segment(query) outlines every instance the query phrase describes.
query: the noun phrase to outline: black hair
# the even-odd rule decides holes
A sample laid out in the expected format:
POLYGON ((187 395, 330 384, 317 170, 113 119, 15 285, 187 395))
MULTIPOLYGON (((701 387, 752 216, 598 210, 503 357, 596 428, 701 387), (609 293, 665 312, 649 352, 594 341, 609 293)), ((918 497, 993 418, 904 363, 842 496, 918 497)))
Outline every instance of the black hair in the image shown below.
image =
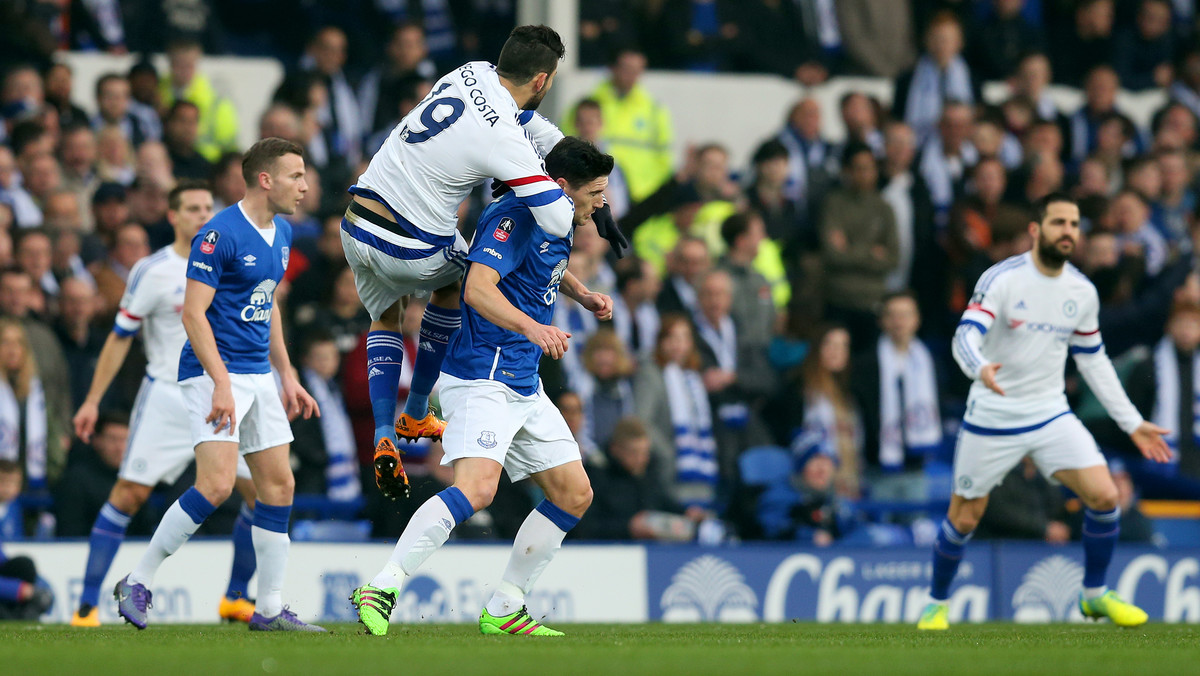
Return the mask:
POLYGON ((530 81, 540 73, 552 74, 556 71, 558 62, 565 55, 565 48, 559 34, 550 27, 543 25, 522 25, 513 29, 501 50, 496 66, 498 75, 518 85, 522 85, 530 81))
POLYGON ((611 172, 614 165, 613 157, 598 150, 593 144, 580 138, 568 136, 559 141, 545 158, 545 164, 548 175, 554 179, 564 178, 573 187, 579 187, 611 172))
POLYGON ((870 154, 873 159, 875 155, 869 145, 861 142, 855 141, 847 144, 842 153, 841 162, 843 167, 848 167, 854 157, 859 154, 864 152, 870 154))
POLYGON ((196 190, 201 190, 211 192, 211 187, 207 181, 195 179, 180 179, 168 194, 168 208, 173 211, 177 211, 181 206, 181 197, 184 192, 196 190))
POLYGON ((98 417, 95 427, 95 432, 98 434, 105 428, 111 425, 119 425, 128 427, 130 423, 130 417, 128 413, 120 410, 107 410, 101 412, 98 417))
POLYGON ((1055 203, 1065 203, 1074 205, 1078 208, 1078 203, 1075 199, 1065 192, 1055 191, 1038 200, 1035 206, 1035 213, 1036 219, 1039 224, 1045 219, 1049 205, 1055 203))
POLYGON ((632 283, 641 280, 644 275, 643 267, 645 262, 637 255, 621 259, 612 267, 616 277, 615 285, 618 292, 622 292, 632 283))
POLYGON ((755 151, 751 162, 756 165, 773 159, 782 158, 788 158, 789 154, 785 145, 777 139, 769 139, 761 144, 755 151))
POLYGON ((733 249, 735 241, 748 231, 751 221, 757 216, 751 213, 743 213, 739 212, 728 216, 723 222, 720 229, 721 238, 725 242, 727 249, 733 249))
POLYGON ((18 157, 21 155, 26 147, 38 141, 48 133, 46 128, 39 122, 35 120, 23 120, 15 125, 12 129, 9 135, 10 147, 14 155, 18 157))
POLYGON ((163 118, 164 122, 172 119, 181 109, 189 107, 196 110, 198 117, 200 113, 199 106, 191 101, 184 99, 178 99, 169 108, 163 118))

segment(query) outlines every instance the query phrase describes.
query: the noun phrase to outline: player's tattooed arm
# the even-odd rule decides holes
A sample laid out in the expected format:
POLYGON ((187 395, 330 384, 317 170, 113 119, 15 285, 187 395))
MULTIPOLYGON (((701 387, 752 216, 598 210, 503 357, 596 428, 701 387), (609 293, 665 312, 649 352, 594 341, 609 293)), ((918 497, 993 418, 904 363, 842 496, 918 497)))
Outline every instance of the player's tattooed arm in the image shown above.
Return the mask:
POLYGON ((553 326, 540 324, 512 304, 497 287, 501 277, 498 271, 481 263, 473 262, 468 272, 464 286, 464 301, 485 319, 499 327, 524 336, 554 359, 560 359, 568 348, 568 340, 571 335, 553 326))
POLYGON ((608 295, 588 290, 586 286, 568 270, 564 275, 560 285, 560 290, 566 295, 594 314, 598 320, 605 321, 612 319, 613 301, 608 295))

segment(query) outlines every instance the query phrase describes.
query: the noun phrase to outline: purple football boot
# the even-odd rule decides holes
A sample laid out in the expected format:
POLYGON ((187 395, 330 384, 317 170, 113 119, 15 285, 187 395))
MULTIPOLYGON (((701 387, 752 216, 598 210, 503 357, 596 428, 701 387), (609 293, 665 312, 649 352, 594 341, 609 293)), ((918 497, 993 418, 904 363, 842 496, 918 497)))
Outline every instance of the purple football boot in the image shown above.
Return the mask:
POLYGON ((152 594, 143 584, 129 584, 128 575, 116 584, 114 591, 114 597, 117 602, 119 615, 139 630, 144 630, 147 625, 147 610, 152 607, 152 594))
POLYGON ((249 623, 249 630, 254 631, 289 631, 312 632, 324 632, 328 631, 319 626, 303 622, 285 606, 279 614, 272 618, 266 618, 256 611, 249 623))

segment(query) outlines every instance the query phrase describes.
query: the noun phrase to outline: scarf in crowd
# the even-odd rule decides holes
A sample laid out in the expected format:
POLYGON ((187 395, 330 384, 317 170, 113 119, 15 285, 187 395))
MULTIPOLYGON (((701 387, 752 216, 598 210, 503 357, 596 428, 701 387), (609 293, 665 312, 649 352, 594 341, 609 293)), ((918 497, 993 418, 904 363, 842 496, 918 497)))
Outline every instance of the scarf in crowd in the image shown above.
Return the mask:
POLYGON ((801 427, 792 440, 792 450, 798 461, 813 453, 822 453, 832 458, 836 464, 835 479, 841 492, 857 493, 860 479, 860 455, 862 443, 861 423, 852 409, 839 410, 828 397, 821 394, 812 394, 805 397, 805 409, 801 427))
POLYGON ((612 320, 613 328, 622 341, 631 348, 636 357, 648 357, 653 353, 660 324, 658 312, 652 303, 644 303, 631 310, 622 296, 616 294, 613 298, 613 311, 612 320), (636 328, 637 340, 636 345, 632 339, 636 328))
POLYGON ((346 502, 358 499, 362 494, 353 431, 340 390, 329 383, 312 370, 307 368, 302 371, 306 388, 318 405, 321 414, 319 420, 328 461, 325 470, 327 497, 332 500, 346 502))
MULTIPOLYGON (((1178 355, 1173 343, 1169 337, 1163 337, 1154 350, 1154 362, 1156 381, 1156 390, 1155 403, 1151 420, 1157 425, 1170 431, 1165 438, 1169 446, 1178 449, 1179 437, 1179 414, 1181 402, 1178 355)), ((1192 435, 1200 440, 1200 391, 1190 393, 1194 417, 1192 435)), ((1200 390, 1200 351, 1196 352, 1192 359, 1193 385, 1194 390, 1200 390)), ((1172 458, 1171 463, 1179 463, 1179 456, 1176 452, 1172 458)))
POLYGON ((789 163, 788 180, 785 189, 786 196, 797 203, 801 209, 808 204, 809 167, 821 167, 826 163, 829 150, 828 144, 820 139, 812 140, 803 139, 792 127, 786 125, 777 138, 788 149, 789 163))
POLYGON ((940 119, 946 101, 956 101, 970 105, 974 103, 970 72, 966 62, 961 56, 957 56, 943 69, 939 68, 931 56, 925 55, 920 58, 915 67, 907 98, 904 119, 913 129, 920 144, 933 134, 940 119))
POLYGON ((880 439, 879 462, 886 469, 899 469, 903 467, 906 453, 923 454, 937 448, 942 440, 941 424, 938 408, 934 365, 930 353, 921 341, 915 339, 910 342, 906 359, 902 358, 891 341, 886 336, 879 339, 877 349, 880 383, 880 439))
MULTIPOLYGON (((704 485, 715 488, 718 475, 718 467, 709 400, 700 374, 694 370, 683 370, 678 364, 668 364, 662 369, 670 412, 676 450, 676 481, 681 484, 704 485)), ((712 489, 708 491, 711 500, 712 489)))
POLYGON ((952 168, 951 161, 947 156, 940 136, 933 136, 925 146, 920 159, 918 171, 927 184, 933 205, 941 212, 948 211, 955 197, 954 184, 965 175, 968 169, 978 163, 979 153, 972 143, 966 141, 960 146, 958 155, 955 159, 960 166, 952 168))
POLYGON ((1188 87, 1180 81, 1176 81, 1170 87, 1168 91, 1168 95, 1170 99, 1180 102, 1192 111, 1195 116, 1200 117, 1200 93, 1193 90, 1188 87))
POLYGON ((11 385, 5 379, 0 379, 0 459, 20 462, 22 455, 20 444, 23 428, 25 441, 24 456, 24 467, 28 486, 35 488, 45 487, 47 478, 47 453, 48 421, 44 392, 39 379, 35 378, 31 381, 29 393, 26 399, 24 413, 11 385))

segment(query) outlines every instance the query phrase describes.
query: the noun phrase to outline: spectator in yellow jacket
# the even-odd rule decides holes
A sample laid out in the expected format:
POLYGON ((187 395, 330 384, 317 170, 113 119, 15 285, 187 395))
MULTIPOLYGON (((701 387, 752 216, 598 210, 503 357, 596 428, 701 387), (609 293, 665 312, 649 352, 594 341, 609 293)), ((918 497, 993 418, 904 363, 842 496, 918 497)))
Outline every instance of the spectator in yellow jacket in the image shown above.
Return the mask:
POLYGON ((172 41, 167 48, 169 72, 159 83, 161 106, 169 110, 176 100, 185 100, 195 104, 199 112, 199 135, 196 149, 210 162, 216 162, 222 153, 238 150, 238 123, 237 112, 230 100, 217 92, 209 78, 197 71, 197 65, 202 53, 201 43, 187 37, 172 41))

